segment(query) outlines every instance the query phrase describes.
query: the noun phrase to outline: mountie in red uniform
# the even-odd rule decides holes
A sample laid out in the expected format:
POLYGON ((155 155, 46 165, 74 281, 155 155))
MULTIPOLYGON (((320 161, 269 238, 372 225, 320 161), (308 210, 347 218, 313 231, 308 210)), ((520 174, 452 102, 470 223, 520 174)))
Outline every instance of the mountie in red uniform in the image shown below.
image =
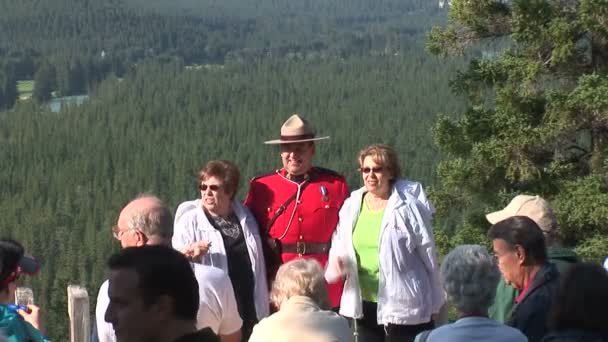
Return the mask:
MULTIPOLYGON (((283 169, 277 171, 273 173, 252 179, 245 203, 250 209, 258 221, 261 234, 267 234, 275 242, 280 253, 280 262, 287 262, 299 257, 309 257, 318 260, 324 268, 327 262, 331 239, 338 222, 338 213, 349 192, 345 178, 333 171, 317 167, 313 167, 305 176, 289 177, 283 169)), ((339 306, 342 289, 342 283, 328 285, 329 296, 332 307, 339 306)), ((272 278, 278 265, 272 265, 272 261, 267 260, 268 268, 272 278)))

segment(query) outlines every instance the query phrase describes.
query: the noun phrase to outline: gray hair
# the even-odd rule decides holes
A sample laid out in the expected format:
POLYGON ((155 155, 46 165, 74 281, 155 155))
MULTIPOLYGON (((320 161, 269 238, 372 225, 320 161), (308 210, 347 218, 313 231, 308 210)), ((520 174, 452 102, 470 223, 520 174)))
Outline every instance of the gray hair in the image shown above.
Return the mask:
POLYGON ((154 206, 145 209, 134 213, 129 219, 126 226, 130 229, 137 229, 144 233, 148 237, 155 236, 159 236, 163 238, 171 238, 173 234, 173 217, 170 210, 167 207, 158 197, 147 194, 142 194, 135 199, 145 198, 149 198, 156 202, 154 206))
POLYGON ((444 258, 440 272, 444 288, 450 300, 459 312, 466 314, 487 313, 488 309, 493 302, 495 297, 497 284, 500 278, 500 274, 493 257, 487 251, 484 247, 477 245, 460 245, 453 250, 444 258))
POLYGON ((319 262, 313 259, 296 259, 282 265, 278 270, 270 295, 272 301, 279 309, 283 302, 294 296, 305 296, 311 298, 321 309, 329 309, 330 307, 328 295, 325 283, 323 270, 319 262))

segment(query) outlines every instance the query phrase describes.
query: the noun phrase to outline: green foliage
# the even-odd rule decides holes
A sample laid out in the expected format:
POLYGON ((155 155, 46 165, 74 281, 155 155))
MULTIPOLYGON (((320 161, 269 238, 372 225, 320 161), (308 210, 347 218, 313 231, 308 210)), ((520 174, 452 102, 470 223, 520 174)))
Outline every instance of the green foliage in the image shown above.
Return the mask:
POLYGON ((19 80, 21 81, 17 81, 17 86, 19 95, 21 96, 25 96, 29 97, 32 93, 34 88, 34 84, 33 80, 19 80))
POLYGON ((171 1, 114 0, 110 1, 80 0, 18 1, 0 0, 0 57, 9 55, 19 66, 18 79, 32 78, 42 61, 48 61, 56 68, 59 91, 62 95, 75 94, 83 82, 90 86, 111 73, 121 76, 134 64, 153 59, 162 62, 180 61, 188 65, 196 64, 223 63, 228 60, 253 61, 267 56, 303 59, 314 58, 322 59, 373 54, 391 54, 408 51, 413 39, 423 33, 430 25, 443 21, 436 6, 424 0, 391 0, 369 1, 311 1, 299 2, 260 0, 254 2, 206 0, 198 1, 187 0, 171 1), (83 79, 69 79, 75 75, 83 79))
POLYGON ((47 101, 51 98, 51 94, 55 86, 56 80, 56 75, 55 68, 51 64, 47 63, 43 63, 36 73, 34 79, 34 87, 32 95, 32 98, 39 103, 43 103, 47 101))
POLYGON ((263 141, 277 136, 281 124, 292 112, 299 112, 313 122, 318 133, 331 135, 331 140, 317 144, 315 163, 338 171, 346 175, 351 190, 361 186, 360 174, 355 170, 358 150, 371 143, 389 143, 397 148, 405 176, 431 185, 435 178, 436 153, 428 133, 435 119, 434 113, 462 108, 462 103, 451 96, 444 75, 453 72, 461 63, 443 63, 425 58, 421 45, 408 55, 359 57, 313 62, 265 59, 255 64, 236 62, 214 67, 188 68, 175 64, 148 63, 139 65, 123 78, 110 77, 97 87, 88 101, 77 107, 71 106, 54 115, 44 107, 21 101, 13 111, 0 114, 0 215, 0 233, 23 241, 31 253, 43 261, 42 273, 32 281, 38 303, 51 315, 47 330, 55 340, 65 340, 67 327, 65 300, 66 283, 79 283, 87 287, 92 299, 105 276, 105 260, 118 246, 109 232, 122 205, 141 192, 155 192, 174 209, 180 202, 198 197, 195 180, 197 171, 210 159, 234 160, 240 168, 242 179, 238 197, 244 196, 250 178, 281 166, 277 148, 264 145, 263 141))
POLYGON ((608 238, 605 233, 598 233, 597 235, 590 237, 580 241, 575 250, 578 255, 584 260, 590 262, 595 262, 600 263, 604 261, 606 257, 606 247, 608 244, 608 238))
MULTIPOLYGON (((608 194, 606 191, 606 179, 597 175, 592 175, 585 177, 581 177, 575 180, 569 181, 565 181, 560 188, 560 192, 556 197, 553 204, 558 214, 559 221, 562 225, 561 234, 565 240, 570 241, 584 240, 592 237, 599 233, 607 234, 608 230, 605 227, 605 221, 608 216, 608 194)), ((604 249, 604 254, 608 254, 608 251, 604 249)))
POLYGON ((10 69, 10 64, 6 65, 0 58, 0 110, 3 110, 12 108, 18 97, 17 82, 14 71, 10 69))
POLYGON ((467 70, 458 73, 452 82, 453 91, 468 96, 469 108, 460 115, 440 116, 432 130, 434 139, 444 159, 436 167, 441 184, 432 193, 437 206, 449 211, 438 211, 443 218, 445 227, 450 227, 449 221, 458 223, 445 233, 455 243, 483 241, 483 233, 488 225, 478 213, 488 212, 502 207, 515 195, 521 193, 539 194, 552 201, 560 222, 562 238, 569 244, 578 244, 578 252, 594 261, 608 254, 608 240, 596 238, 608 233, 608 188, 607 184, 608 120, 608 41, 606 33, 608 1, 550 1, 546 0, 482 1, 454 0, 447 27, 431 29, 427 50, 439 56, 453 55, 459 47, 487 48, 489 40, 508 38, 509 43, 505 48, 489 57, 472 59, 467 70))

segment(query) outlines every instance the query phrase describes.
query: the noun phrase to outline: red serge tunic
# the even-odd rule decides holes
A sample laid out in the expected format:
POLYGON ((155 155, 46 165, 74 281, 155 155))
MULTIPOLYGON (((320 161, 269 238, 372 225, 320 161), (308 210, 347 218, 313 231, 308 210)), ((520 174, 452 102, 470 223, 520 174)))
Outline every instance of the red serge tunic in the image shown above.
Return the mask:
MULTIPOLYGON (((338 213, 349 193, 345 178, 333 171, 317 167, 313 167, 304 182, 298 183, 284 177, 285 171, 281 169, 273 173, 252 179, 244 204, 250 209, 257 220, 261 231, 266 229, 269 222, 281 206, 300 189, 299 196, 289 203, 278 217, 268 232, 271 237, 280 240, 282 245, 296 245, 299 241, 303 247, 306 243, 319 244, 329 244, 338 222, 338 213)), ((280 256, 284 263, 299 257, 310 257, 318 260, 324 268, 328 259, 328 249, 325 253, 313 254, 305 253, 301 255, 296 252, 285 252, 280 256)), ((332 307, 339 306, 342 289, 342 283, 328 285, 329 294, 332 307)))

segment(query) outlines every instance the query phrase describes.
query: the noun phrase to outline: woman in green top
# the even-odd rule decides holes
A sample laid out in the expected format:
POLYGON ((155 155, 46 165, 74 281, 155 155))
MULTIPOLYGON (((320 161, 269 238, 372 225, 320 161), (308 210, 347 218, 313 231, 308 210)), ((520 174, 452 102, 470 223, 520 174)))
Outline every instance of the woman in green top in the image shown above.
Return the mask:
POLYGON ((326 278, 330 282, 345 279, 341 301, 340 314, 355 319, 358 342, 375 341, 413 341, 417 333, 433 327, 431 315, 439 312, 445 297, 439 281, 435 247, 430 221, 434 210, 428 201, 420 183, 400 179, 400 169, 395 150, 386 145, 371 145, 359 153, 359 164, 364 186, 353 192, 340 210, 338 226, 333 238, 326 278))

